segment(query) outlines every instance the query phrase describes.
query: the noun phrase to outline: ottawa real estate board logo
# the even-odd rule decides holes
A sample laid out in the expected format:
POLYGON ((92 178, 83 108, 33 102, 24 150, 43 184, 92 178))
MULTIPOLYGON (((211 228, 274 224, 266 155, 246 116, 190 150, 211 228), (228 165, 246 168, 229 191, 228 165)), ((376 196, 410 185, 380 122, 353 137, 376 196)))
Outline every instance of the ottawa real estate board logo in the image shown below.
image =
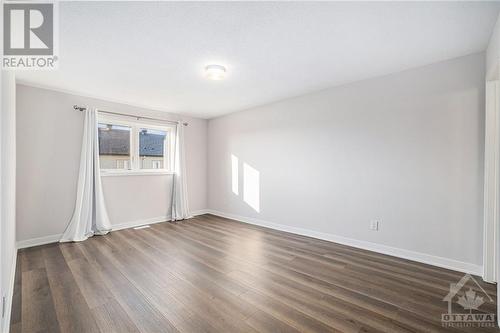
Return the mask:
POLYGON ((496 316, 494 312, 495 308, 495 303, 493 299, 470 274, 465 274, 456 284, 451 282, 449 292, 442 300, 448 303, 448 312, 441 315, 441 322, 443 327, 473 327, 478 328, 495 327, 496 321, 496 316))
POLYGON ((56 68, 58 59, 57 54, 57 27, 56 23, 57 6, 57 2, 13 2, 3 2, 3 46, 2 69, 9 69, 32 70, 51 70, 56 68))

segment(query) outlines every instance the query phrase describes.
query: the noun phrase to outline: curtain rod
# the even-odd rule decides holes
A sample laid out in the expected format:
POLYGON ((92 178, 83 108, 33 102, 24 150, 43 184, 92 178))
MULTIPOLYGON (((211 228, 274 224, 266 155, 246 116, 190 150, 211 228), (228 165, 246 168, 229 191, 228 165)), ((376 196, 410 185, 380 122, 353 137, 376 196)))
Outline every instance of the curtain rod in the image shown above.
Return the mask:
MULTIPOLYGON (((146 117, 133 115, 120 113, 102 110, 98 110, 98 112, 116 115, 132 117, 137 119, 138 120, 143 119, 159 121, 175 124, 179 123, 175 121, 174 121, 156 118, 146 117)), ((81 107, 77 105, 74 105, 73 108, 75 110, 82 111, 86 110, 86 107, 81 107)), ((185 125, 183 126, 188 126, 188 122, 185 122, 181 124, 185 125)))

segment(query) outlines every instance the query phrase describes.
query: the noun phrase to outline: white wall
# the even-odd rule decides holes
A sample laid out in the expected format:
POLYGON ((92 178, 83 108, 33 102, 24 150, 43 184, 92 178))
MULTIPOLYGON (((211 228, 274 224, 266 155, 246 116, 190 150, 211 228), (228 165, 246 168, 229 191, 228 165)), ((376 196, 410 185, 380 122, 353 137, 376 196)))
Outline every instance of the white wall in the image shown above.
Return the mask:
MULTIPOLYGON (((397 248, 446 259, 455 260, 474 271, 479 270, 482 263, 482 238, 485 54, 476 54, 391 75, 334 88, 209 120, 209 208, 220 212, 348 238, 397 248), (259 172, 260 211, 256 211, 244 198, 243 162, 259 172), (231 154, 239 159, 239 195, 232 193, 231 154), (379 232, 368 230, 371 219, 381 219, 379 232)), ((256 185, 247 180, 247 187, 256 185)))
POLYGON ((500 14, 493 31, 486 52, 486 78, 489 80, 499 79, 500 53, 500 14))
MULTIPOLYGON (((17 89, 17 137, 18 173, 17 177, 18 219, 17 241, 21 241, 58 234, 63 232, 72 214, 75 201, 82 134, 83 114, 72 109, 73 104, 94 106, 105 110, 177 120, 179 116, 167 114, 109 102, 18 84, 17 89)), ((147 175, 145 176, 123 176, 103 177, 104 192, 109 214, 113 225, 168 216, 170 212, 171 175, 147 175)), ((206 171, 207 167, 207 120, 183 117, 189 124, 185 132, 189 201, 191 211, 207 209, 206 171)))
POLYGON ((0 140, 0 211, 1 223, 0 227, 1 261, 1 293, 2 297, 6 297, 6 315, 0 323, 0 331, 6 333, 10 316, 9 310, 12 297, 15 258, 16 254, 15 240, 16 232, 16 189, 15 185, 16 171, 16 153, 15 149, 16 141, 16 99, 15 78, 12 72, 1 71, 1 87, 0 140))

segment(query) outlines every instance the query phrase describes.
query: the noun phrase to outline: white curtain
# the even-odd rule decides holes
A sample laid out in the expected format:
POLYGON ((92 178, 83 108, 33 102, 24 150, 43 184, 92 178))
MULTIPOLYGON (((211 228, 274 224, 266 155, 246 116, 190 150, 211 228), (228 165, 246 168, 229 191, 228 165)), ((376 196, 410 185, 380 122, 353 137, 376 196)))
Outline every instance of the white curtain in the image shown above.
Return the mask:
POLYGON ((76 203, 72 218, 59 242, 78 241, 82 241, 96 234, 102 235, 108 233, 111 229, 110 223, 104 201, 100 174, 99 157, 97 111, 91 107, 84 110, 84 127, 78 183, 76 203))
POLYGON ((188 206, 187 184, 186 177, 185 155, 184 146, 184 125, 179 122, 176 127, 176 132, 174 156, 174 167, 172 199, 172 210, 171 221, 176 221, 186 219, 191 217, 188 206))

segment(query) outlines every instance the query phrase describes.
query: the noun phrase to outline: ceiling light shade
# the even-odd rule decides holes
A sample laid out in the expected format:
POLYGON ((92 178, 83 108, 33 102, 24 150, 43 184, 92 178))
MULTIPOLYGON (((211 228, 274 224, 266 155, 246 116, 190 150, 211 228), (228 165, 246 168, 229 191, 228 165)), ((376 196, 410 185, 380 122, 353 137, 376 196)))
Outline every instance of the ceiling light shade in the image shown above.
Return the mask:
POLYGON ((221 80, 225 78, 226 73, 226 69, 225 67, 221 65, 217 65, 213 64, 214 65, 209 65, 205 67, 205 73, 207 78, 213 80, 221 80))

